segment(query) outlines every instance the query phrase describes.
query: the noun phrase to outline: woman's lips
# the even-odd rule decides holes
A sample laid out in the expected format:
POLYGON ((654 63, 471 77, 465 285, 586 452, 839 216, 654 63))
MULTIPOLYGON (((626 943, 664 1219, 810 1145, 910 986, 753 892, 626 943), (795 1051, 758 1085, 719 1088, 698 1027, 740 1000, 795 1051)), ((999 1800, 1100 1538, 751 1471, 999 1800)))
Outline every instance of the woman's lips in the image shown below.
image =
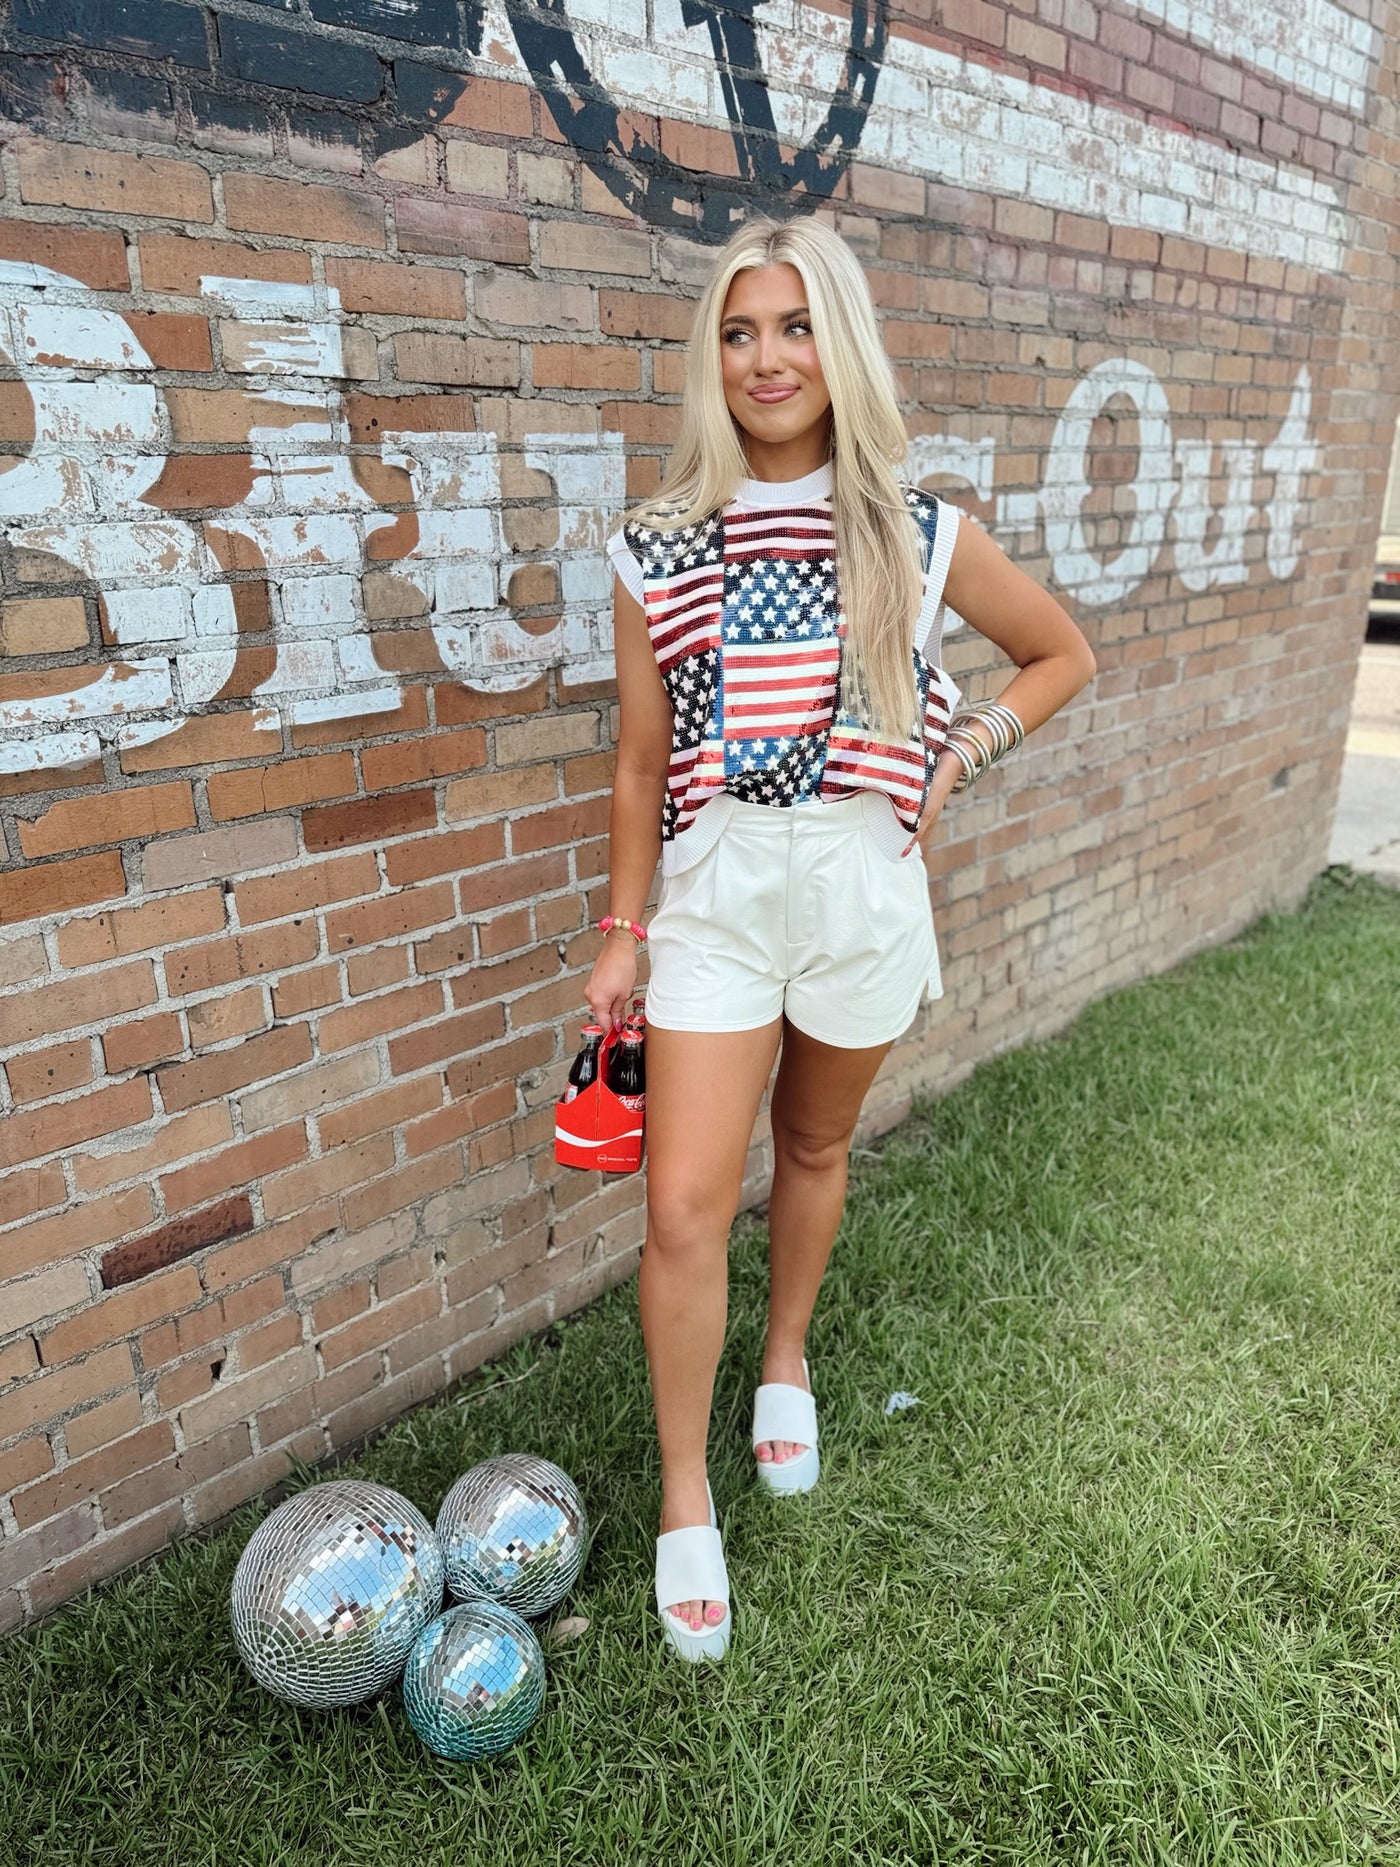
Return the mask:
POLYGON ((774 403, 782 401, 797 393, 797 385, 771 385, 753 389, 749 392, 750 398, 766 403, 774 403))

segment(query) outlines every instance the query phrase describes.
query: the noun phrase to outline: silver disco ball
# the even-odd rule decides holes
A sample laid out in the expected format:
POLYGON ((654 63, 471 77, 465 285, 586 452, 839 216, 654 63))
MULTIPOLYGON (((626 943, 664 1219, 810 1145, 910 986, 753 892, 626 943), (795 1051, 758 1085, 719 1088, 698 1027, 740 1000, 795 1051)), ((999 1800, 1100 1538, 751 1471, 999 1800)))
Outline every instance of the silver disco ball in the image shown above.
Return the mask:
POLYGON ((446 1758, 475 1760, 506 1749, 520 1737, 538 1715, 544 1694, 545 1670, 543 1655, 534 1631, 520 1614, 493 1601, 473 1600, 447 1610, 422 1631, 408 1656, 403 1679, 404 1705, 411 1724, 428 1749, 446 1758))
POLYGON ((312 1486, 285 1501, 258 1527, 242 1552, 232 1580, 231 1615, 237 1649, 256 1680, 274 1695, 296 1704, 319 1708, 350 1705, 371 1697, 397 1677, 418 1634, 440 1609, 444 1584, 443 1553, 430 1523, 408 1500, 386 1486, 363 1480, 332 1480, 312 1486))
POLYGON ((589 1535, 585 1506, 571 1478, 549 1460, 529 1454, 513 1453, 489 1458, 467 1471, 449 1490, 438 1513, 436 1528, 444 1553, 449 1592, 460 1600, 484 1599, 509 1607, 526 1616, 537 1616, 553 1608, 573 1586, 585 1559, 589 1535))

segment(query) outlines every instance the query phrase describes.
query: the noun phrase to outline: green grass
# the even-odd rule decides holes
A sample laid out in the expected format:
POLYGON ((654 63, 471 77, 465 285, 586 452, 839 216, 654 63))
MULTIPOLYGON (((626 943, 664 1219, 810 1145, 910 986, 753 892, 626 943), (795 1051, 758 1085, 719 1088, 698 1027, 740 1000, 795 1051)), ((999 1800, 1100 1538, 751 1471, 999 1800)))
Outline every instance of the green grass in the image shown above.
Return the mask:
POLYGON ((240 1668, 225 1619, 232 1567, 265 1506, 0 1645, 0 1862, 475 1867, 998 1863, 1269 1864, 1400 1863, 1400 1170, 1400 894, 1342 868, 1317 876, 1302 907, 1088 1008, 1057 1038, 995 1057, 853 1161, 849 1202, 808 1345, 823 1429, 823 1481, 810 1498, 773 1499, 754 1483, 747 1434, 766 1303, 765 1231, 746 1217, 732 1239, 729 1334, 717 1384, 710 1462, 735 1601, 736 1641, 723 1666, 690 1668, 663 1648, 651 1598, 659 1471, 633 1280, 399 1424, 353 1467, 402 1489, 430 1514, 461 1469, 501 1449, 543 1451, 581 1483, 597 1536, 566 1612, 590 1619, 579 1640, 547 1649, 542 1716, 516 1747, 484 1765, 435 1761, 408 1728, 395 1688, 369 1707, 317 1716, 265 1697, 240 1668), (895 1388, 921 1403, 886 1417, 895 1388))

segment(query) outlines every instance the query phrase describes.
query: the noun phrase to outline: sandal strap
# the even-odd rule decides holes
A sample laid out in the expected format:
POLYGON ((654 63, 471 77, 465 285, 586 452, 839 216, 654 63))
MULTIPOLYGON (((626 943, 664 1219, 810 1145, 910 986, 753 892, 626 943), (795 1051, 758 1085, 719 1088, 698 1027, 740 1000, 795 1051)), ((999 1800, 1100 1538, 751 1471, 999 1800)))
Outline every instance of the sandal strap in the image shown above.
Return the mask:
POLYGON ((789 1384, 767 1383, 758 1386, 755 1392, 752 1442, 754 1447, 766 1441, 785 1440, 811 1447, 818 1444, 816 1403, 813 1394, 789 1384))
POLYGON ((659 1613, 679 1602, 698 1599, 717 1600, 729 1604, 729 1586, 720 1531, 712 1525, 688 1526, 660 1535, 656 1541, 656 1603, 659 1613))

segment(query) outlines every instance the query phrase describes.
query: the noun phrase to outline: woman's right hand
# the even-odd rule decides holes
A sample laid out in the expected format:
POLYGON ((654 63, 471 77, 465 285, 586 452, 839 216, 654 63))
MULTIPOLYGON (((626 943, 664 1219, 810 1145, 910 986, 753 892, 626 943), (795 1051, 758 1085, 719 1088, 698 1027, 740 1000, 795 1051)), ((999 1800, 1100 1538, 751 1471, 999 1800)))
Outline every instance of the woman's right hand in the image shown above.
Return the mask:
POLYGON ((595 1019, 606 1033, 620 1025, 627 1012, 637 978, 637 944, 634 936, 625 929, 616 929, 604 936, 603 948, 590 973, 585 990, 585 996, 595 1019))

